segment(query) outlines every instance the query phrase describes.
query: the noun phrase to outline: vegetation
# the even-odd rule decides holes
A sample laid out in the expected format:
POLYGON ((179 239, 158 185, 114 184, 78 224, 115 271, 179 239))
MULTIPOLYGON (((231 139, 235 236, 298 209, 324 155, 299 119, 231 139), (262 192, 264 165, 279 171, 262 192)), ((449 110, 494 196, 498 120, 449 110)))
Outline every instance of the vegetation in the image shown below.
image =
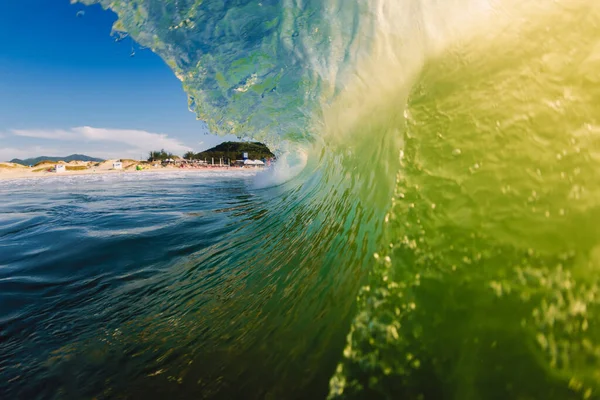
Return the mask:
POLYGON ((55 163, 58 161, 70 162, 71 161, 86 161, 101 162, 105 160, 98 158, 96 158, 80 154, 74 154, 64 157, 52 157, 44 156, 33 158, 23 159, 25 160, 18 159, 14 159, 9 162, 20 164, 27 166, 32 165, 36 165, 40 164, 44 162, 49 163, 55 163))
POLYGON ((210 161, 213 157, 216 160, 220 159, 232 161, 243 159, 243 153, 248 153, 248 159, 265 159, 274 158, 275 156, 266 145, 258 142, 224 142, 212 148, 200 153, 192 154, 186 153, 185 158, 190 158, 210 161))
POLYGON ((41 165, 52 164, 52 165, 56 163, 55 161, 45 159, 33 164, 33 167, 37 167, 41 165))
POLYGON ((150 151, 149 154, 148 161, 151 162, 160 161, 164 161, 168 159, 174 159, 175 156, 171 152, 167 152, 163 149, 159 150, 161 151, 150 151))
POLYGON ((89 168, 86 166, 67 166, 69 165, 65 166, 65 167, 67 171, 75 171, 86 170, 89 168))
POLYGON ((32 172, 37 172, 48 171, 52 170, 52 168, 48 166, 40 168, 38 168, 33 170, 32 172))
POLYGON ((5 163, 0 163, 0 168, 10 169, 21 168, 23 167, 21 165, 17 166, 18 165, 13 165, 5 163))

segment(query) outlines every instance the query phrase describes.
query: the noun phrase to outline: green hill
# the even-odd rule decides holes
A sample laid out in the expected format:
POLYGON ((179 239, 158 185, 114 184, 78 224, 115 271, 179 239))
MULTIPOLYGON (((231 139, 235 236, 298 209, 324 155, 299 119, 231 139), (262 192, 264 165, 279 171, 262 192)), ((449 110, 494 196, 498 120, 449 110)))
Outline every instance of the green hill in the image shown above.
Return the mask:
POLYGON ((27 166, 30 165, 34 165, 42 161, 49 161, 53 162, 62 161, 66 162, 75 161, 83 161, 100 162, 105 160, 88 156, 79 154, 75 154, 65 157, 56 157, 42 156, 34 158, 30 158, 22 160, 20 159, 14 159, 9 162, 15 163, 27 166))
POLYGON ((265 159, 274 158, 275 156, 266 145, 256 142, 224 142, 212 148, 196 154, 192 158, 210 161, 212 157, 216 160, 222 158, 225 160, 239 160, 243 159, 243 153, 248 153, 248 159, 265 159))

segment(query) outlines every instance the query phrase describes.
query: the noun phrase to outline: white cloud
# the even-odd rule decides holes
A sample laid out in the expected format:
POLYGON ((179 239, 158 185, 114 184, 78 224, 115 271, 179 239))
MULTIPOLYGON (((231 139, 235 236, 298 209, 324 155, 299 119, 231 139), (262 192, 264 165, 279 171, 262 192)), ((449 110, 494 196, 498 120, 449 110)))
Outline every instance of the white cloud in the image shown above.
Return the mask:
POLYGON ((38 129, 30 130, 15 129, 10 131, 15 136, 70 142, 68 146, 60 146, 66 151, 65 147, 74 148, 77 153, 94 152, 106 158, 132 156, 138 156, 142 153, 145 154, 149 151, 163 149, 178 154, 182 154, 193 149, 176 139, 164 134, 148 132, 142 130, 120 129, 108 129, 85 126, 72 128, 67 130, 61 129, 42 130, 38 129), (93 150, 99 145, 103 145, 101 149, 93 150))
POLYGON ((106 129, 87 127, 72 128, 73 131, 82 135, 86 138, 93 141, 109 141, 127 144, 135 148, 147 150, 148 151, 162 148, 175 153, 182 153, 193 149, 186 146, 176 139, 170 138, 165 134, 152 133, 140 130, 106 129))
POLYGON ((54 140, 74 140, 73 132, 65 130, 19 130, 15 129, 10 132, 17 136, 21 136, 34 138, 54 140))

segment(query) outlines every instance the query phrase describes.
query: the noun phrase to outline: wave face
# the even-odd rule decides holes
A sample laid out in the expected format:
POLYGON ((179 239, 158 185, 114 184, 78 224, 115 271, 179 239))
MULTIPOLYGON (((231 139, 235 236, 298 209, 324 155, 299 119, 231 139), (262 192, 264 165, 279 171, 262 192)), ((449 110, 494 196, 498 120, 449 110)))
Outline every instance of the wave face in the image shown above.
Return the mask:
MULTIPOLYGON (((125 32, 163 58, 183 83, 191 108, 215 132, 251 136, 279 147, 291 142, 309 156, 305 169, 265 202, 264 216, 273 226, 271 235, 248 236, 254 257, 266 257, 254 278, 229 296, 237 306, 214 311, 208 321, 220 327, 209 342, 219 350, 227 343, 230 352, 210 386, 198 381, 206 396, 238 395, 231 382, 251 386, 260 397, 289 397, 312 394, 337 398, 388 398, 451 399, 510 398, 579 399, 600 398, 600 152, 600 3, 592 0, 519 1, 505 0, 240 0, 227 2, 206 0, 83 0, 112 9, 120 16, 114 30, 125 32), (251 361, 264 360, 265 365, 249 372, 251 361), (222 322, 230 318, 237 322, 230 328, 222 322)), ((225 246, 221 258, 233 257, 240 248, 225 246)))

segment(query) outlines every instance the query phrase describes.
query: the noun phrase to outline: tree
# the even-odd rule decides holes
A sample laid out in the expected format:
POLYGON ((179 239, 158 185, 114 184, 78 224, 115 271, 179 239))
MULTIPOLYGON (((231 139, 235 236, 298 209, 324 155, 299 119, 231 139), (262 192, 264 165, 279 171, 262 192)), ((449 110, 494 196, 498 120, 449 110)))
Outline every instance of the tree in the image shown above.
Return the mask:
POLYGON ((185 158, 183 159, 191 160, 195 158, 195 153, 193 151, 189 151, 185 153, 183 157, 185 158))
POLYGON ((161 151, 153 151, 149 152, 149 156, 148 161, 150 162, 159 161, 163 161, 170 158, 173 158, 173 154, 169 152, 167 152, 163 149, 159 150, 161 151))

